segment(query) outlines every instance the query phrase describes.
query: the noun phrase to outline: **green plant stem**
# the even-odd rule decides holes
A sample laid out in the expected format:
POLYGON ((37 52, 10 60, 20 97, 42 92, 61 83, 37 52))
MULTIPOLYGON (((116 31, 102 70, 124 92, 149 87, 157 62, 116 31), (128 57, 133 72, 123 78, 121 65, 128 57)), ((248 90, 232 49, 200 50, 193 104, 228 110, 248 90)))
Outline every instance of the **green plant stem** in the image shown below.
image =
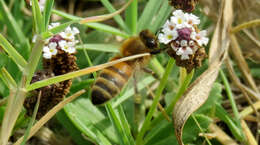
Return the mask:
MULTIPOLYGON (((184 81, 181 85, 177 93, 173 99, 171 103, 166 109, 166 113, 169 114, 171 113, 176 103, 183 94, 187 88, 191 81, 193 77, 194 71, 194 69, 192 72, 187 75, 184 81)), ((162 120, 164 119, 163 113, 162 115, 160 112, 160 114, 157 118, 152 121, 151 126, 155 126, 157 124, 162 120)))
POLYGON ((220 75, 225 87, 227 94, 227 96, 231 104, 232 110, 234 114, 235 118, 236 125, 238 126, 241 132, 241 135, 243 139, 243 141, 245 141, 245 137, 243 133, 242 127, 240 123, 240 117, 238 109, 236 105, 235 99, 234 99, 231 88, 230 87, 229 83, 223 71, 221 69, 220 71, 220 75))
POLYGON ((210 141, 204 134, 205 132, 203 130, 195 116, 193 114, 191 115, 193 119, 202 133, 203 133, 203 135, 205 138, 205 139, 209 145, 212 145, 210 141))
POLYGON ((158 78, 162 78, 162 77, 165 71, 163 67, 156 57, 153 57, 150 62, 149 65, 149 66, 155 73, 156 74, 160 77, 158 78))
POLYGON ((236 120, 240 120, 240 117, 239 112, 237 108, 236 103, 233 96, 232 91, 230 87, 229 83, 223 71, 221 69, 220 72, 221 78, 224 84, 227 94, 229 100, 231 104, 232 109, 235 116, 236 120))
POLYGON ((40 36, 38 36, 37 39, 36 43, 33 49, 32 50, 28 65, 27 66, 25 71, 24 74, 26 78, 26 83, 24 87, 25 87, 29 86, 34 73, 36 69, 42 54, 42 50, 44 43, 44 42, 40 36))
POLYGON ((156 110, 156 108, 160 99, 161 93, 162 95, 163 90, 165 87, 166 86, 168 77, 174 65, 175 61, 173 58, 171 58, 168 63, 166 69, 162 78, 160 82, 160 84, 157 90, 156 89, 155 97, 148 113, 146 117, 142 127, 140 131, 137 136, 136 143, 136 145, 143 145, 143 138, 150 125, 151 121, 153 115, 156 110))

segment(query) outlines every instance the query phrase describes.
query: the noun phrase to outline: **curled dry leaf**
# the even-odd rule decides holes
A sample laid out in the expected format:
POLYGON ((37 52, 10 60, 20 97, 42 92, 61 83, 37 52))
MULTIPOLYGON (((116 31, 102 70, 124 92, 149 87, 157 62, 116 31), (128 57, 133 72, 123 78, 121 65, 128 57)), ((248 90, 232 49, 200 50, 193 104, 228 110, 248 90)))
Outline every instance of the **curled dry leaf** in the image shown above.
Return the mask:
POLYGON ((233 14, 232 7, 232 0, 223 0, 222 2, 221 9, 218 21, 211 43, 209 57, 209 68, 199 77, 193 83, 186 91, 182 97, 176 104, 173 111, 173 118, 176 136, 179 144, 183 145, 182 138, 182 131, 185 124, 190 115, 197 110, 200 106, 204 104, 207 99, 210 92, 212 86, 216 79, 218 75, 219 70, 224 59, 228 48, 230 43, 229 34, 228 35, 229 29, 232 23, 233 14))

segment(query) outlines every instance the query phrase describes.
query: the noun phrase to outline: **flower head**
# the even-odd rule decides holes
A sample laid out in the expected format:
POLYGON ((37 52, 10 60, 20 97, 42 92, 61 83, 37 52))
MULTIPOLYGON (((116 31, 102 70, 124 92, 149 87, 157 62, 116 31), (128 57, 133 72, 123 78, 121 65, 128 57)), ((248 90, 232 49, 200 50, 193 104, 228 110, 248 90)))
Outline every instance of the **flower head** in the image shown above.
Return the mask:
POLYGON ((181 60, 186 60, 190 58, 189 56, 193 55, 202 45, 206 45, 208 43, 208 39, 206 36, 206 31, 199 31, 197 27, 198 24, 200 24, 200 20, 199 17, 189 13, 185 13, 181 10, 177 10, 172 13, 173 14, 170 19, 171 20, 167 20, 162 29, 162 33, 160 33, 158 37, 160 43, 169 44, 174 52, 177 56, 180 56, 181 60))
MULTIPOLYGON (((64 52, 68 54, 72 54, 76 52, 76 48, 75 47, 76 43, 78 43, 78 40, 75 40, 75 35, 79 33, 79 30, 75 27, 71 28, 69 25, 64 31, 57 34, 46 40, 45 43, 46 43, 43 49, 43 57, 46 59, 51 59, 52 57, 53 56, 57 54, 63 54, 64 52)), ((60 23, 51 23, 48 27, 48 29, 51 29, 60 25, 60 23)))

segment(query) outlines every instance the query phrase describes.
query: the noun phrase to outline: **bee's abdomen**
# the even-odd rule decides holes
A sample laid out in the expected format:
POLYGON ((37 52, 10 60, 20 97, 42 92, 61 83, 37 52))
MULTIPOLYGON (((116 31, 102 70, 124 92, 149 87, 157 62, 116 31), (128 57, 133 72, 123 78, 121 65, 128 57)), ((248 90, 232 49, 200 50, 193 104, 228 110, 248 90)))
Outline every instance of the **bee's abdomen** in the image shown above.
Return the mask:
POLYGON ((122 62, 120 63, 102 70, 93 87, 92 88, 92 96, 91 94, 92 103, 96 105, 102 104, 114 97, 119 93, 128 80, 132 73, 132 69, 130 65, 129 66, 126 62, 122 62))

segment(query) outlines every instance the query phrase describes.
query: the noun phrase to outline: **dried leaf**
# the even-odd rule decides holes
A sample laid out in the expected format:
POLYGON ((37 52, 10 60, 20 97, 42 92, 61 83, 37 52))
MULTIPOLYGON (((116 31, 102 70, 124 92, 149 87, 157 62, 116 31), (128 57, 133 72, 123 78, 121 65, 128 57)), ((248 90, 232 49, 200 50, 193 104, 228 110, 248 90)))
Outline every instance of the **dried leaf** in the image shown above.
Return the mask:
POLYGON ((207 99, 210 92, 211 88, 217 77, 221 65, 226 55, 227 50, 229 47, 230 41, 228 32, 230 27, 232 23, 233 15, 232 4, 232 0, 223 0, 222 2, 221 9, 218 21, 211 43, 209 57, 209 68, 199 77, 192 84, 186 91, 182 98, 177 102, 173 112, 173 118, 175 129, 175 133, 179 144, 184 145, 182 141, 182 134, 183 128, 187 120, 193 112, 195 112, 200 106, 204 104, 207 99))

